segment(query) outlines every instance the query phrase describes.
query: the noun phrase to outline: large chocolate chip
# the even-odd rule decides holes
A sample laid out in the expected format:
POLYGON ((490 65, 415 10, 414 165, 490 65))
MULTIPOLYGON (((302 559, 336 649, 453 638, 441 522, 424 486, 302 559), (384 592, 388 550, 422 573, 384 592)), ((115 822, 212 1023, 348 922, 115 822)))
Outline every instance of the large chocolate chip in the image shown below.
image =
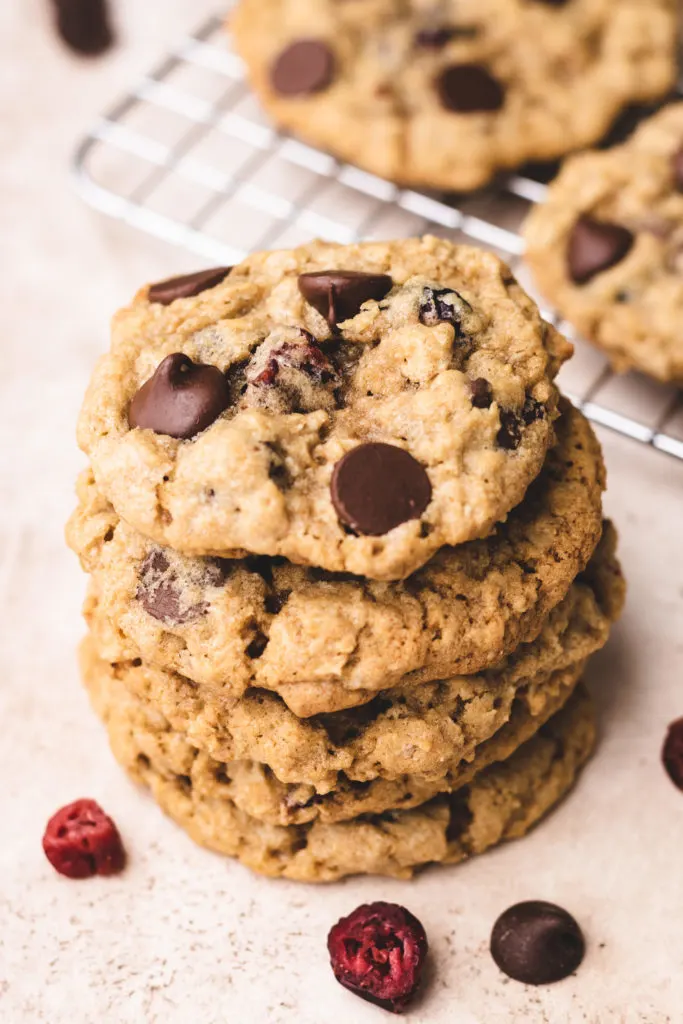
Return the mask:
POLYGON ((671 723, 669 727, 662 751, 662 761, 666 771, 672 781, 679 789, 683 790, 683 717, 671 723))
POLYGON ((683 146, 672 156, 672 165, 675 187, 679 192, 683 192, 683 146))
POLYGON ((485 66, 475 64, 454 64, 445 68, 436 80, 436 86, 442 106, 448 110, 459 113, 490 112, 498 110, 503 106, 505 99, 505 92, 502 85, 485 66))
POLYGON ((144 560, 139 571, 139 581, 136 593, 136 598, 150 616, 167 624, 179 625, 198 617, 206 612, 207 604, 199 604, 182 608, 181 599, 181 590, 176 573, 171 569, 167 556, 160 550, 153 550, 144 560))
POLYGON ((350 450, 335 466, 331 484, 332 501, 341 521, 356 533, 375 536, 383 535, 404 522, 419 518, 430 502, 432 490, 428 475, 422 465, 403 449, 383 443, 364 443, 350 450))
POLYGON ((315 39, 303 39, 295 42, 279 54, 271 68, 270 79, 273 90, 283 96, 291 96, 311 94, 321 91, 329 86, 334 76, 335 68, 335 54, 325 42, 315 39))
POLYGON ((110 24, 107 0, 53 0, 56 11, 56 20, 58 32, 65 43, 77 53, 88 56, 96 56, 107 50, 113 44, 113 34, 110 24))
POLYGON ((579 925, 569 913, 554 904, 542 901, 528 901, 513 906, 504 912, 497 920, 492 931, 490 946, 492 957, 500 969, 512 979, 528 984, 538 985, 556 982, 572 974, 582 962, 585 951, 585 942, 579 925))
POLYGON ((129 423, 131 428, 147 429, 179 439, 189 439, 204 430, 226 409, 230 402, 230 393, 227 379, 217 367, 194 363, 187 355, 176 353, 166 357, 159 365, 153 375, 140 389, 134 397, 129 408, 129 423))
POLYGON ((214 287, 223 281, 231 271, 233 267, 218 267, 197 272, 187 275, 169 279, 150 286, 148 296, 150 302, 168 305, 177 299, 197 296, 204 291, 214 287))
POLYGON ((629 252, 635 239, 630 231, 622 226, 609 222, 596 220, 586 214, 578 219, 573 229, 568 243, 567 258, 569 273, 573 282, 577 284, 585 284, 599 273, 608 269, 620 262, 629 252))
POLYGON ((384 297, 392 287, 393 281, 388 275, 351 271, 328 270, 301 274, 298 279, 299 290, 308 303, 314 307, 327 320, 331 327, 355 316, 364 302, 373 299, 378 301, 384 297))
POLYGON ((472 405, 476 408, 484 409, 489 408, 492 402, 493 394, 491 384, 484 378, 477 378, 469 382, 469 387, 472 405))

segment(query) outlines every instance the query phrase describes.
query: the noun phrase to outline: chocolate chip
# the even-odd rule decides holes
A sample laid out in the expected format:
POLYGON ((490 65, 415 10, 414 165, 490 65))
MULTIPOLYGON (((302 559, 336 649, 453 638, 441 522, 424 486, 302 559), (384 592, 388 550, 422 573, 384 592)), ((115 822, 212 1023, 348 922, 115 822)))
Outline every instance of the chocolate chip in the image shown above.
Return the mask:
POLYGON ((80 54, 88 56, 95 56, 104 52, 112 45, 114 38, 110 23, 107 0, 53 0, 56 10, 56 25, 61 38, 71 49, 80 54))
POLYGON ((497 434, 497 442, 499 446, 507 450, 515 450, 520 446, 522 436, 520 420, 514 412, 508 410, 500 409, 500 428, 497 434))
POLYGON ((672 167, 675 187, 679 192, 683 192, 683 146, 672 156, 672 167))
POLYGON ((461 322, 463 312, 471 312, 471 307, 463 297, 453 289, 448 288, 436 289, 429 287, 424 287, 419 312, 419 321, 426 326, 434 326, 440 322, 449 322, 455 327, 457 335, 463 337, 461 322))
POLYGON ((335 70, 335 60, 334 53, 324 41, 313 39, 302 39, 293 43, 279 54, 271 68, 270 79, 273 90, 283 96, 291 96, 312 94, 327 88, 333 79, 335 70))
POLYGON ((168 559, 162 551, 156 550, 149 553, 142 563, 139 572, 139 582, 136 592, 136 598, 150 616, 167 624, 179 625, 197 618, 206 613, 207 606, 204 602, 183 608, 181 604, 181 590, 176 573, 171 569, 168 559))
POLYGON ((522 411, 522 420, 524 424, 528 426, 537 421, 544 418, 546 412, 545 407, 541 403, 529 396, 528 396, 525 401, 522 411))
POLYGON ((226 278, 233 268, 229 267, 219 267, 165 280, 149 287, 148 297, 150 302, 168 305, 177 299, 194 297, 219 284, 226 278))
POLYGON ((337 324, 356 316, 364 302, 373 299, 378 301, 384 297, 392 287, 393 281, 388 275, 351 271, 327 271, 299 274, 298 283, 299 289, 304 299, 324 317, 333 329, 337 324))
POLYGON ((446 833, 447 842, 456 842, 460 840, 471 823, 473 816, 469 806, 469 788, 465 786, 448 797, 449 813, 449 820, 446 833))
POLYGON ((662 751, 662 760, 666 771, 672 781, 679 789, 683 790, 683 717, 671 723, 669 727, 662 751))
POLYGON ((482 409, 490 407, 493 395, 490 383, 484 378, 478 378, 469 382, 469 386, 472 404, 474 407, 482 409))
POLYGON ((364 443, 350 450, 335 466, 331 486, 332 501, 340 520, 356 533, 374 536, 383 535, 404 522, 419 518, 430 502, 432 490, 428 475, 422 465, 403 449, 385 443, 364 443))
POLYGON ((527 901, 509 908, 497 920, 491 933, 490 950, 493 958, 499 968, 510 977, 525 984, 540 985, 558 981, 572 974, 582 962, 585 951, 585 942, 579 925, 569 913, 556 905, 542 901, 527 901))
POLYGON ((445 68, 438 77, 435 84, 442 106, 448 110, 458 113, 488 112, 497 111, 504 105, 505 91, 502 85, 485 66, 474 64, 454 64, 445 68))
POLYGON ((536 2, 544 4, 547 6, 560 7, 565 6, 570 0, 536 0, 536 2))
POLYGON ((432 49, 440 49, 453 39, 470 39, 476 37, 479 33, 479 28, 475 26, 441 26, 439 27, 422 29, 415 34, 415 44, 420 47, 432 49))
POLYGON ((577 284, 584 284, 600 273, 619 263, 629 252, 635 239, 630 231, 622 226, 604 221, 599 221, 587 215, 580 217, 574 226, 568 243, 567 258, 569 273, 573 282, 577 284))
POLYGON ((132 401, 129 410, 129 423, 132 428, 150 429, 157 433, 181 439, 189 439, 204 430, 226 409, 230 401, 228 382, 219 369, 213 366, 194 363, 187 355, 176 353, 166 357, 159 365, 154 374, 139 390, 132 401))

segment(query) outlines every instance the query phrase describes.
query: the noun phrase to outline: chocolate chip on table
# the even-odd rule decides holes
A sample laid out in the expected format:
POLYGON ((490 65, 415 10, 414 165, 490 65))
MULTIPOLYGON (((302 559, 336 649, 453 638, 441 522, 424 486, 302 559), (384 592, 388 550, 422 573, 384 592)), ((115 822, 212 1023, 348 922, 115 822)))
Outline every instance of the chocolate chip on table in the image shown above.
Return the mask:
POLYGON ((491 112, 497 111, 503 106, 505 99, 505 91, 502 85, 485 66, 476 64, 464 63, 450 65, 442 71, 436 81, 436 86, 442 106, 450 111, 458 113, 491 112))
POLYGON ((665 769, 671 780, 679 789, 683 790, 683 717, 673 722, 669 725, 662 751, 662 761, 665 769))
POLYGON ((106 51, 115 42, 110 23, 107 0, 53 0, 56 11, 56 25, 61 38, 73 51, 86 56, 96 56, 106 51))
POLYGON ((429 287, 424 287, 418 315, 420 322, 427 326, 433 326, 441 322, 448 322, 454 326, 458 335, 462 337, 461 319, 463 311, 471 311, 471 307, 463 297, 453 289, 448 288, 436 289, 429 287), (450 295, 452 301, 447 301, 450 295))
POLYGON ((298 279, 299 290, 305 300, 321 314, 332 328, 358 314, 364 302, 372 299, 378 301, 386 296, 394 284, 388 275, 354 271, 328 270, 301 274, 298 279))
POLYGON ((587 215, 583 215, 577 221, 570 235, 567 252, 567 261, 570 277, 575 284, 585 284, 598 274, 616 265, 629 253, 634 242, 634 235, 623 226, 605 221, 599 221, 587 215))
POLYGON ((509 977, 526 984, 539 985, 552 983, 564 979, 575 971, 582 962, 585 952, 585 941, 579 925, 567 911, 551 903, 536 900, 520 903, 511 907, 500 916, 493 927, 490 943, 491 954, 498 967, 509 977))
POLYGON ((679 192, 683 192, 683 146, 673 155, 672 160, 672 167, 675 187, 679 192))
POLYGON ((293 43, 280 53, 270 69, 270 79, 273 90, 282 96, 292 96, 313 94, 327 88, 332 82, 335 71, 335 59, 333 51, 324 41, 316 39, 301 39, 293 43))
POLYGON ((336 980, 343 986, 360 997, 393 1013, 400 1013, 405 1010, 419 989, 428 948, 426 933, 420 921, 406 909, 396 904, 377 902, 360 906, 349 915, 337 922, 329 932, 327 944, 331 964, 336 980))
POLYGON ((231 397, 228 382, 224 374, 215 366, 195 363, 187 356, 180 352, 168 356, 160 363, 152 377, 141 387, 131 402, 128 415, 130 428, 150 429, 157 433, 180 439, 190 439, 214 422, 230 403, 231 397))
POLYGON ((93 799, 80 799, 62 808, 51 817, 46 827, 42 842, 44 853, 57 872, 72 879, 83 879, 97 875, 106 876, 120 872, 125 865, 125 853, 119 832, 113 821, 93 799))
POLYGON ((341 522, 359 535, 382 536, 406 521, 419 518, 430 502, 432 493, 431 483, 423 466, 406 451, 393 445, 372 442, 361 444, 347 452, 334 468, 331 484, 332 501, 341 522))
POLYGON ((469 387, 472 404, 475 408, 481 408, 479 409, 489 408, 492 402, 493 394, 490 383, 484 378, 478 378, 469 382, 469 387))
POLYGON ((151 303, 158 303, 162 305, 168 305, 177 299, 194 297, 219 284, 226 278, 233 268, 229 267, 220 267, 201 271, 186 275, 172 278, 152 285, 149 289, 148 298, 151 303))

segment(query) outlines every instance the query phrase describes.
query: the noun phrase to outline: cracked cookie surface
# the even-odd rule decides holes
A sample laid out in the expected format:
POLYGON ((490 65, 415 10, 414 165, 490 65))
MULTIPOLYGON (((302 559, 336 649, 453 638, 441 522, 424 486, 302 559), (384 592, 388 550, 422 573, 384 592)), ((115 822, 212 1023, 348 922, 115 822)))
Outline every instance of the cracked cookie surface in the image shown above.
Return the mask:
POLYGON ((634 367, 660 380, 683 382, 683 338, 679 324, 683 307, 683 102, 668 106, 640 126, 625 144, 603 152, 589 152, 570 159, 549 188, 546 201, 534 209, 526 223, 527 259, 540 289, 570 323, 605 352, 618 370, 634 367))
POLYGON ((405 184, 455 191, 481 187, 500 169, 515 167, 526 161, 553 159, 600 140, 623 107, 663 95, 674 84, 676 72, 676 0, 439 0, 320 0, 313 6, 294 0, 241 0, 229 23, 238 51, 247 64, 251 84, 266 110, 278 124, 339 157, 381 176, 405 184))
POLYGON ((68 539, 92 578, 85 613, 107 660, 114 661, 141 659, 215 688, 227 697, 240 697, 250 686, 277 691, 296 714, 304 717, 368 702, 378 690, 480 671, 496 664, 521 643, 533 640, 591 557, 602 531, 601 502, 604 474, 599 445, 587 420, 567 403, 556 426, 558 441, 525 499, 491 537, 455 548, 445 548, 405 582, 382 583, 323 573, 269 559, 224 562, 183 556, 154 544, 120 520, 86 472, 79 482, 80 505, 69 523, 68 539))
POLYGON ((416 803, 418 794, 452 787, 473 764, 481 764, 485 744, 495 736, 525 737, 567 697, 579 677, 585 660, 604 645, 623 604, 624 582, 614 555, 615 532, 608 524, 601 546, 581 579, 576 581, 565 600, 551 612, 535 642, 518 647, 504 662, 487 672, 380 691, 368 704, 351 710, 321 714, 302 720, 285 707, 280 697, 263 690, 249 690, 239 701, 225 699, 179 675, 155 669, 139 661, 104 661, 96 633, 83 645, 83 677, 132 696, 168 723, 166 728, 182 732, 195 747, 220 762, 255 761, 265 766, 274 780, 295 788, 284 810, 302 817, 344 813, 350 808, 388 799, 398 806, 408 792, 416 803))
POLYGON ((243 552, 285 557, 293 562, 385 580, 407 577, 443 546, 485 536, 522 500, 552 444, 558 394, 552 379, 572 348, 550 325, 494 255, 427 236, 398 242, 342 246, 316 242, 292 251, 256 254, 225 273, 222 280, 163 283, 143 291, 114 320, 112 348, 96 368, 79 421, 79 443, 89 456, 98 486, 124 520, 152 539, 184 553, 233 557, 243 552))
MULTIPOLYGON (((312 882, 329 881, 352 874, 379 874, 408 878, 418 868, 432 862, 457 863, 502 841, 524 835, 568 791, 595 744, 595 729, 591 701, 581 686, 565 707, 506 761, 486 768, 455 794, 439 796, 412 810, 394 811, 331 824, 316 821, 308 824, 285 826, 269 825, 244 812, 230 798, 197 793, 189 775, 171 773, 165 764, 158 765, 131 730, 126 708, 117 702, 109 703, 106 690, 90 692, 95 708, 107 726, 114 755, 134 779, 149 787, 162 809, 202 845, 237 858, 252 869, 265 874, 312 882)), ((191 760, 194 756, 182 734, 175 735, 175 758, 191 760)))

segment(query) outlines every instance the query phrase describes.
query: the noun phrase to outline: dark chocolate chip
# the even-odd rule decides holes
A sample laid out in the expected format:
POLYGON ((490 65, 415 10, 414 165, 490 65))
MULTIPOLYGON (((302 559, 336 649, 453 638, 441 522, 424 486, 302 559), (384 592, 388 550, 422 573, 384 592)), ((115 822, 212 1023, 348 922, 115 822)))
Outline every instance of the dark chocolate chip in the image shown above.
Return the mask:
POLYGON ((75 52, 87 56, 96 56, 106 51, 113 44, 114 38, 110 23, 107 0, 54 0, 57 28, 61 38, 75 52))
POLYGON ((512 906, 499 917, 492 930, 490 945, 491 954, 498 967, 512 979, 528 984, 538 985, 556 982, 572 974, 582 962, 585 951, 585 942, 579 925, 569 913, 554 904, 542 901, 528 901, 512 906))
POLYGON ((355 316, 364 302, 373 299, 379 301, 392 289, 393 281, 388 275, 351 271, 328 270, 301 274, 298 279, 299 289, 305 300, 317 310, 328 322, 331 327, 355 316))
POLYGON ((457 335, 462 337, 461 319, 463 311, 471 311, 471 307, 463 297, 453 289, 448 288, 436 289, 424 287, 419 310, 419 321, 426 326, 433 326, 440 322, 449 322, 455 327, 457 335), (456 297, 456 303, 447 300, 448 295, 456 297))
POLYGON ((634 242, 634 236, 630 231, 622 226, 604 221, 599 221, 587 215, 580 217, 574 226, 568 243, 567 256, 568 269, 573 283, 584 284, 600 273, 619 263, 629 252, 634 242))
POLYGON ((374 536, 383 535, 406 521, 419 518, 430 502, 432 490, 428 475, 422 465, 403 449, 384 443, 364 443, 350 450, 335 466, 331 484, 332 501, 340 520, 356 533, 374 536))
POLYGON ((570 0, 536 0, 536 2, 544 4, 547 6, 560 7, 565 6, 570 0))
POLYGON ((452 39, 458 34, 457 29, 450 26, 439 26, 441 27, 427 28, 423 29, 417 32, 415 36, 415 42, 419 47, 434 49, 441 49, 452 39))
POLYGON ((139 581, 136 593, 136 598, 150 616, 169 625, 179 625, 197 618, 206 613, 208 607, 204 602, 183 608, 181 602, 181 589, 176 574, 171 568, 167 557, 160 549, 149 553, 142 563, 139 572, 139 581))
POLYGON ((194 297, 219 284, 226 278, 233 267, 219 267, 200 271, 186 275, 169 279, 150 286, 148 296, 150 302, 168 305, 177 299, 194 297))
POLYGON ((474 407, 482 409, 490 407, 493 396, 491 385, 485 378, 478 378, 469 382, 469 386, 472 404, 474 407))
POLYGON ((675 187, 679 192, 683 192, 683 146, 672 156, 672 167, 675 187))
POLYGON ((312 94, 327 88, 333 80, 335 69, 335 59, 333 51, 324 41, 316 39, 302 39, 293 43, 280 53, 271 68, 270 79, 273 90, 282 96, 291 96, 312 94))
POLYGON ((499 110, 503 106, 505 99, 505 89, 486 67, 476 64, 454 64, 445 68, 438 77, 435 84, 443 107, 457 113, 490 112, 499 110))
POLYGON ((525 401, 522 411, 522 420, 524 424, 528 426, 537 421, 544 418, 546 410, 542 403, 528 396, 525 401))
POLYGON ((662 760, 666 771, 672 781, 679 789, 683 790, 683 717, 671 723, 669 727, 662 751, 662 760))
POLYGON ((471 823, 473 816, 469 806, 469 787, 463 787, 449 797, 449 820, 446 833, 447 842, 456 842, 460 840, 471 823))
POLYGON ((207 428, 229 406, 230 394, 227 379, 217 367, 194 363, 187 355, 176 353, 166 357, 159 365, 153 376, 143 385, 132 400, 129 410, 129 423, 132 428, 150 429, 157 433, 181 439, 189 439, 207 428))
POLYGON ((500 428, 497 435, 497 442, 499 446, 507 450, 515 450, 520 446, 522 436, 520 420, 514 412, 508 410, 500 409, 500 428))

